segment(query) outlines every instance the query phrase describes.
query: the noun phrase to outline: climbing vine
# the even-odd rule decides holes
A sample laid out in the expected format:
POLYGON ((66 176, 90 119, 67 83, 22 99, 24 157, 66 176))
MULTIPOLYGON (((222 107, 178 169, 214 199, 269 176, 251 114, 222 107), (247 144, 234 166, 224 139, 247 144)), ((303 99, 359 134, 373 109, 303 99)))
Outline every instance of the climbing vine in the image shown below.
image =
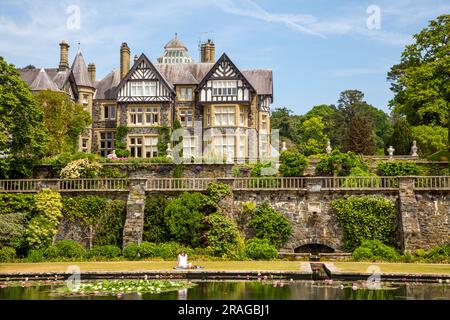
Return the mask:
POLYGON ((57 232, 57 227, 62 214, 61 212, 62 208, 61 196, 58 192, 48 189, 44 189, 35 195, 36 208, 39 213, 33 218, 31 220, 28 226, 28 235, 27 239, 30 247, 36 249, 44 248, 52 244, 54 237, 57 232))
POLYGON ((336 213, 339 224, 343 231, 343 246, 345 250, 352 251, 358 247, 366 240, 379 240, 388 245, 392 245, 394 243, 396 228, 395 222, 396 216, 396 209, 394 203, 390 200, 379 197, 362 196, 358 197, 354 196, 347 199, 340 199, 332 201, 332 206, 336 213))
POLYGON ((120 125, 117 127, 116 136, 116 143, 115 141, 116 155, 119 157, 129 157, 129 152, 126 148, 126 142, 124 142, 125 137, 126 137, 129 131, 128 127, 124 125, 120 125))

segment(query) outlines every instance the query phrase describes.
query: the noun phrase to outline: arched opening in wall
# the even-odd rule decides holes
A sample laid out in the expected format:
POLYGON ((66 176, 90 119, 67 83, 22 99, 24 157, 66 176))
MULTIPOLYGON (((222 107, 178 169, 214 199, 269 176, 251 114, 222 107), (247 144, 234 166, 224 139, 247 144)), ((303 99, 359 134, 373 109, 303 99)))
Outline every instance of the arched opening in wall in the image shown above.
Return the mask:
POLYGON ((311 244, 306 244, 298 247, 293 251, 296 253, 334 253, 335 251, 333 248, 326 245, 315 243, 309 243, 311 244))

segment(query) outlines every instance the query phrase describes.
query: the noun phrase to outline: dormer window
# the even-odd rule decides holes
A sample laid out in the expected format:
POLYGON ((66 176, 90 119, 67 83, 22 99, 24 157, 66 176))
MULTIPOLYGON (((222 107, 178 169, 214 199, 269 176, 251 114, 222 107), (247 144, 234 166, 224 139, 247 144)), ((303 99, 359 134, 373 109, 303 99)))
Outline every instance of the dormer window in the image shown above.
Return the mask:
POLYGON ((233 80, 216 80, 218 81, 213 81, 213 96, 232 96, 237 95, 237 81, 233 80))

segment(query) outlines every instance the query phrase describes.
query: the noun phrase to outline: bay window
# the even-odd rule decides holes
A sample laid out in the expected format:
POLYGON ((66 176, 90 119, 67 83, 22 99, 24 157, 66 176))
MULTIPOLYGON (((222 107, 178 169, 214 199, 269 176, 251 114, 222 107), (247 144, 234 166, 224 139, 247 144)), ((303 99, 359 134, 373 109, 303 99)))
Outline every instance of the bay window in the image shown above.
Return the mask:
POLYGON ((215 155, 219 157, 222 157, 227 159, 234 159, 235 149, 235 137, 231 135, 220 135, 214 137, 214 147, 215 155))
POLYGON ((214 116, 215 120, 214 124, 217 126, 234 126, 235 124, 235 107, 223 106, 217 106, 215 107, 214 116))

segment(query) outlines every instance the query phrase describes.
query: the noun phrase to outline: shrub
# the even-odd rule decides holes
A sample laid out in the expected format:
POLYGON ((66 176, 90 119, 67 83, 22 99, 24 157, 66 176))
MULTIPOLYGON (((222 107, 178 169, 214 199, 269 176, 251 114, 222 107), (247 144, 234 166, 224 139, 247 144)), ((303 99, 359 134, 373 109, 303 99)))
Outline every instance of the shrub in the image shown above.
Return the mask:
POLYGON ((400 256, 394 248, 386 245, 379 240, 369 240, 363 242, 360 247, 359 247, 354 251, 352 256, 354 260, 360 261, 360 260, 383 261, 398 261, 400 258, 400 256))
POLYGON ((366 163, 362 160, 362 158, 353 152, 342 153, 338 150, 334 150, 328 155, 321 155, 320 160, 316 166, 316 170, 319 174, 324 175, 330 175, 345 176, 349 175, 352 169, 356 167, 362 168, 363 170, 367 171, 368 167, 366 163))
POLYGON ((292 234, 292 227, 289 222, 287 218, 273 209, 266 201, 258 207, 254 212, 252 217, 249 223, 249 227, 254 230, 256 237, 260 239, 264 239, 268 240, 270 244, 277 246, 281 246, 283 244, 289 239, 292 234))
POLYGON ((355 167, 351 169, 351 170, 348 178, 345 179, 343 183, 343 187, 352 188, 359 188, 369 186, 378 186, 381 184, 381 180, 376 174, 372 173, 365 169, 360 167, 355 167), (368 177, 366 178, 359 178, 361 177, 368 177), (353 178, 355 177, 360 177, 358 178, 353 178))
POLYGON ((74 160, 69 163, 61 170, 60 177, 63 179, 69 179, 90 178, 94 178, 98 177, 102 169, 102 165, 95 161, 91 161, 85 157, 84 159, 74 160))
POLYGON ((344 250, 352 251, 361 245, 364 240, 379 240, 386 244, 392 244, 395 236, 396 226, 395 227, 396 212, 395 205, 389 200, 379 197, 371 197, 367 196, 357 197, 354 196, 347 199, 340 199, 332 201, 332 206, 336 213, 339 224, 343 232, 344 250))
POLYGON ((281 163, 279 167, 279 170, 284 177, 298 177, 303 176, 306 167, 308 163, 306 157, 298 152, 294 151, 285 151, 281 153, 280 159, 281 163))
POLYGON ((157 247, 156 256, 165 259, 176 259, 179 253, 183 250, 189 255, 192 255, 193 251, 190 247, 184 246, 178 243, 174 242, 166 242, 168 243, 163 243, 158 245, 157 247))
POLYGON ((204 227, 203 219, 205 215, 205 204, 209 201, 203 194, 197 193, 185 193, 180 196, 170 201, 165 210, 165 215, 164 220, 168 228, 171 235, 171 238, 178 242, 195 247, 196 247, 200 244, 202 235, 201 232, 204 227))
POLYGON ((277 258, 278 254, 277 250, 275 246, 270 244, 268 240, 254 238, 247 241, 245 245, 245 254, 248 258, 256 260, 271 260, 277 258))
POLYGON ((36 214, 35 199, 33 195, 27 194, 0 194, 0 247, 7 246, 12 247, 20 251, 25 251, 27 244, 27 226, 31 218, 36 214))
POLYGON ((156 257, 158 252, 158 245, 154 244, 156 243, 146 242, 142 242, 139 247, 139 251, 141 259, 142 258, 147 258, 156 257))
POLYGON ((412 162, 390 161, 382 161, 377 164, 377 169, 382 176, 411 176, 419 174, 419 169, 416 164, 412 162))
POLYGON ((425 257, 427 261, 435 263, 440 262, 449 262, 450 260, 450 243, 449 243, 441 245, 432 248, 426 252, 425 257))
POLYGON ((78 259, 85 257, 86 252, 85 248, 77 242, 72 240, 62 240, 53 245, 47 248, 44 252, 44 257, 51 259, 59 258, 78 259))
POLYGON ((28 253, 26 260, 33 263, 41 262, 45 260, 44 251, 44 250, 40 249, 42 250, 30 250, 28 253))
POLYGON ((12 262, 16 257, 16 251, 14 248, 8 247, 2 247, 0 250, 0 262, 4 263, 5 262, 12 262))
POLYGON ((27 232, 28 234, 27 240, 31 248, 35 248, 35 249, 47 247, 52 241, 57 232, 57 227, 59 223, 59 220, 62 215, 61 211, 62 209, 61 196, 58 192, 48 189, 44 189, 35 195, 36 208, 38 213, 29 223, 27 232))
POLYGON ((106 245, 102 246, 96 246, 91 249, 87 254, 89 258, 98 258, 113 259, 119 257, 121 254, 121 250, 119 247, 111 245, 106 245))
POLYGON ((218 214, 213 214, 206 217, 204 220, 209 229, 205 235, 208 250, 210 251, 212 255, 222 257, 228 257, 240 254, 237 253, 242 250, 243 242, 243 238, 236 224, 228 217, 218 214))
POLYGON ((211 182, 213 183, 209 183, 206 192, 207 195, 212 202, 213 204, 218 205, 221 200, 230 195, 231 195, 231 189, 229 185, 223 183, 211 182))
POLYGON ((168 201, 165 196, 154 196, 152 197, 148 197, 145 202, 144 225, 143 240, 149 242, 159 243, 169 241, 170 239, 170 232, 167 227, 164 221, 164 214, 168 201))
POLYGON ((122 252, 124 257, 128 259, 129 260, 137 260, 139 257, 139 247, 137 244, 133 243, 131 243, 124 247, 122 252))

